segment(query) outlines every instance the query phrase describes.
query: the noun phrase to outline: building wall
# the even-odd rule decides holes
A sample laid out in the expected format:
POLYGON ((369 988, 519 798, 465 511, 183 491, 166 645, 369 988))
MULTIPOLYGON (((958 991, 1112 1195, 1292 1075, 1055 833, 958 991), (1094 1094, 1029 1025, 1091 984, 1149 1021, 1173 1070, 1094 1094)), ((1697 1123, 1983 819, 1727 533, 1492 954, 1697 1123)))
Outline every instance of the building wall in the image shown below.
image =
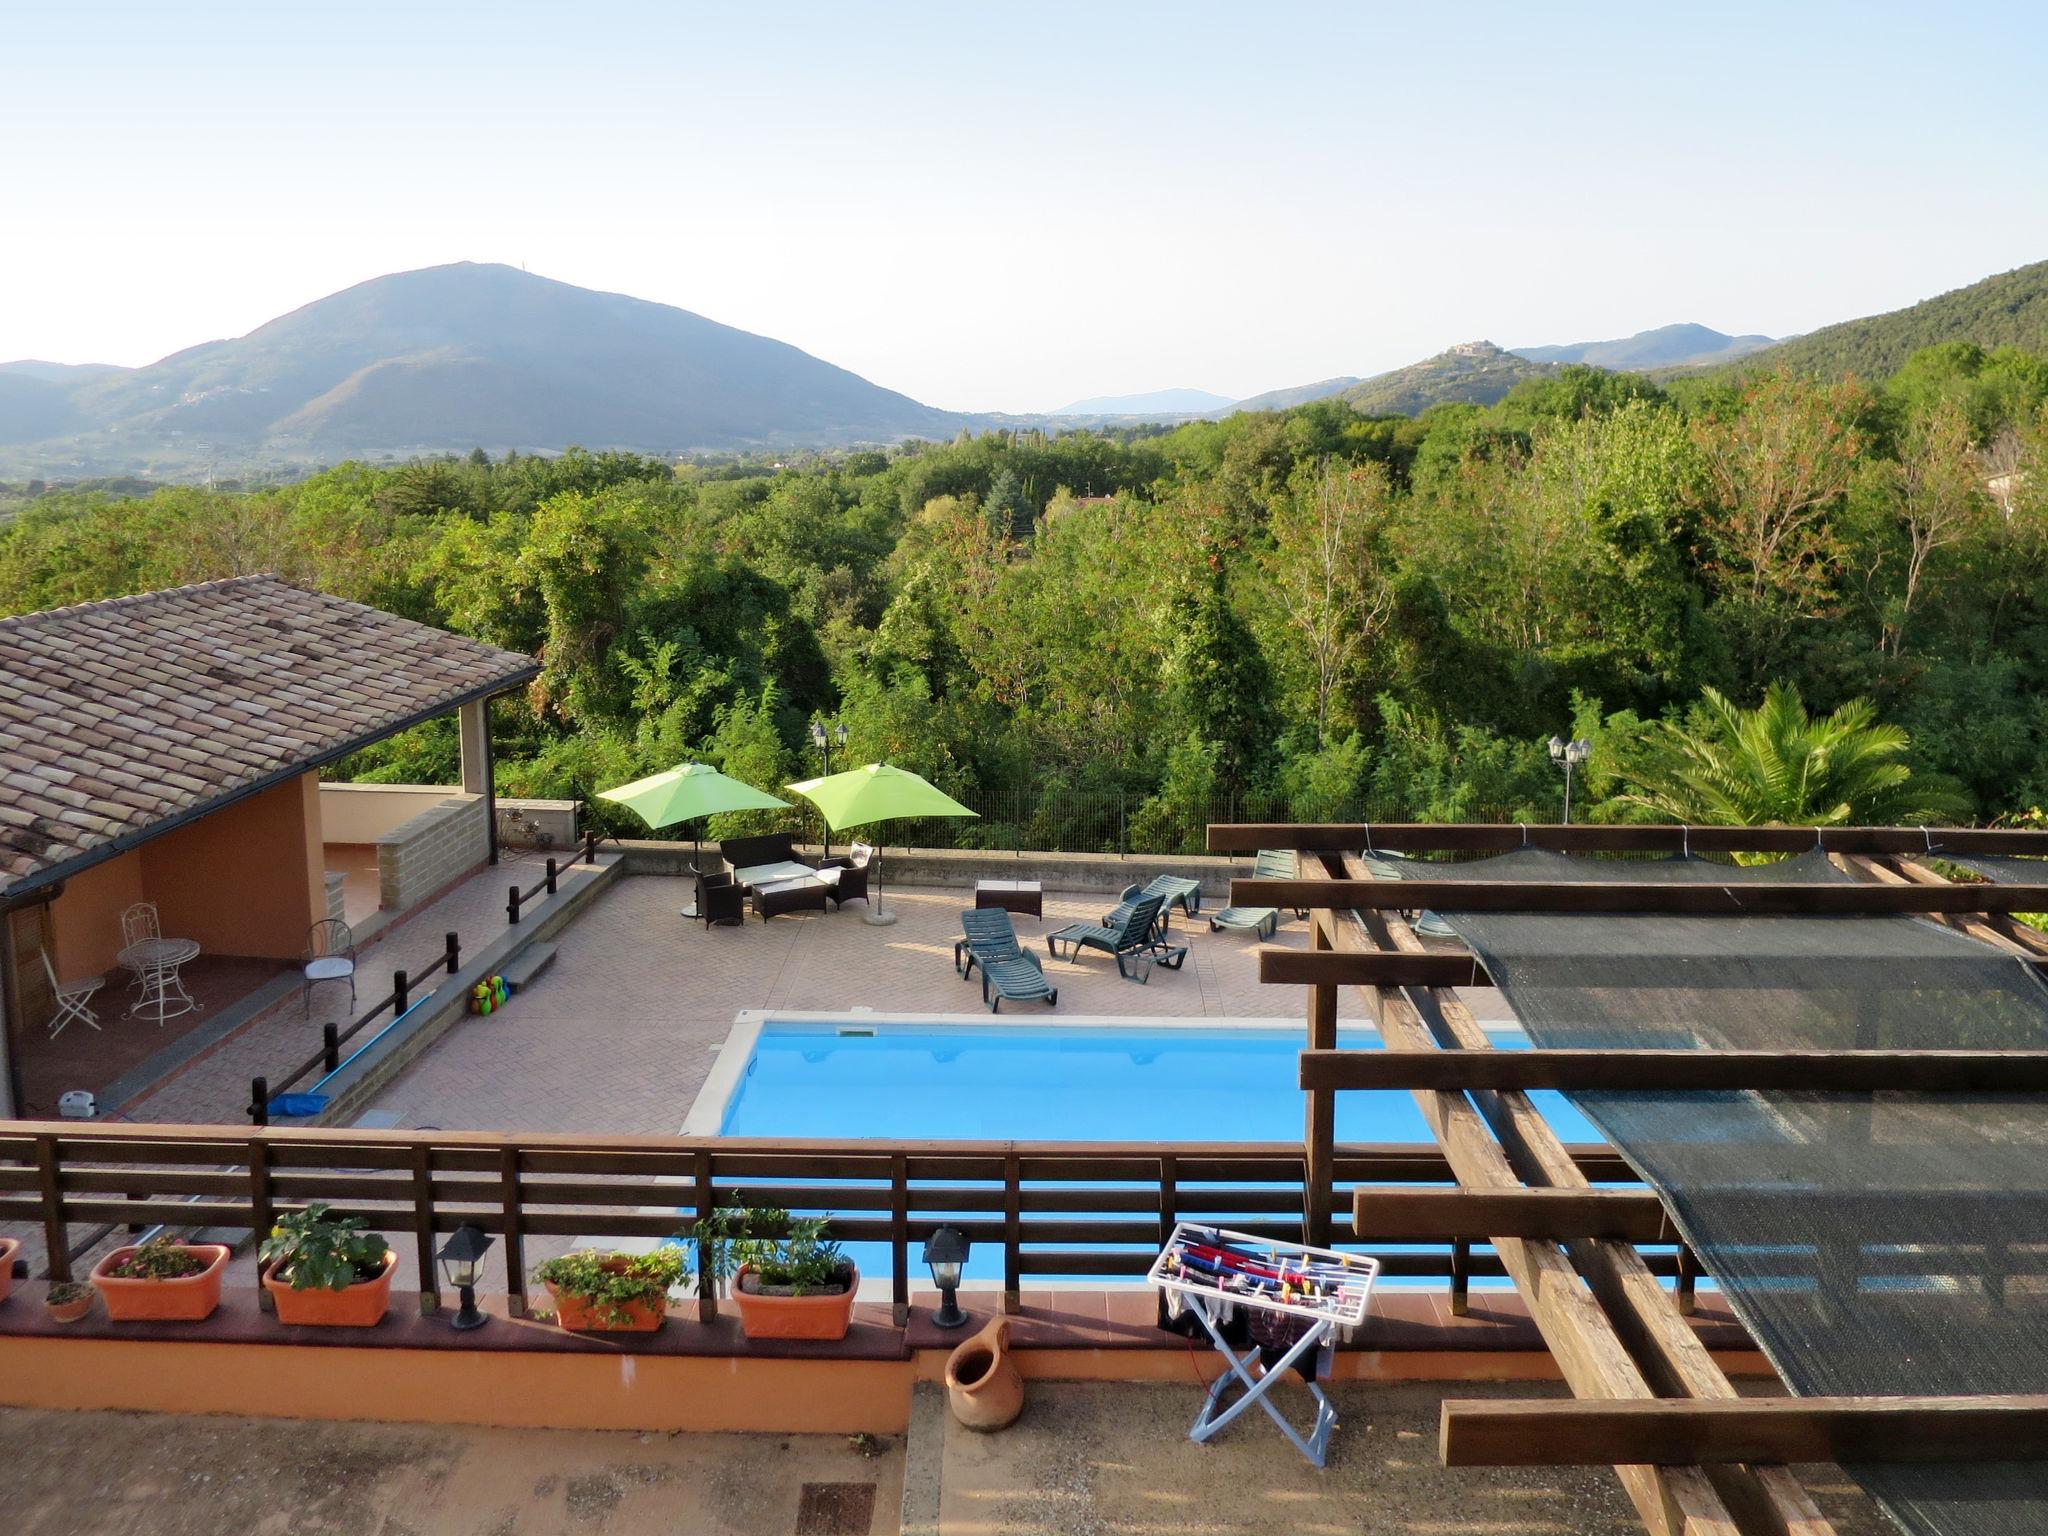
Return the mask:
POLYGON ((320 816, 324 842, 339 844, 370 844, 461 791, 449 786, 362 784, 348 782, 325 782, 319 785, 320 816))
POLYGON ((262 794, 236 803, 144 845, 140 850, 145 897, 157 904, 163 933, 197 940, 205 953, 295 960, 302 954, 310 925, 327 914, 317 774, 309 772, 262 794))
POLYGON ((61 980, 68 981, 94 975, 110 975, 116 968, 116 957, 123 944, 119 917, 126 908, 145 899, 142 850, 135 850, 84 870, 66 882, 63 893, 50 906, 55 942, 52 958, 61 980))
POLYGON ((381 907, 387 911, 405 911, 487 864, 489 855, 487 801, 479 796, 456 794, 377 840, 381 907))

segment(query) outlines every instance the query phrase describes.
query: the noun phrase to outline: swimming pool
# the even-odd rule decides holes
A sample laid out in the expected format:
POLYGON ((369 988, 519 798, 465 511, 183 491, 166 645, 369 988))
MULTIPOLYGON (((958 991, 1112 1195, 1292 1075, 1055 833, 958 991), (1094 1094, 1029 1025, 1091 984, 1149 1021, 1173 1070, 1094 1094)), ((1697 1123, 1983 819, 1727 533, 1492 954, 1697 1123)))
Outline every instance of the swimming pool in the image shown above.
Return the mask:
MULTIPOLYGON (((1297 1079, 1303 1024, 1153 1024, 1130 1021, 1011 1024, 770 1018, 736 1026, 723 1073, 714 1075, 685 1129, 736 1136, 922 1139, 1009 1139, 1099 1141, 1287 1141, 1301 1136, 1305 1101, 1297 1079)), ((1336 1132, 1339 1141, 1433 1143, 1434 1139, 1407 1092, 1339 1093, 1336 1132)), ((1601 1136, 1558 1094, 1532 1095, 1564 1141, 1599 1141, 1601 1136)), ((1367 1027, 1339 1030, 1345 1048, 1378 1048, 1378 1034, 1367 1027)), ((1518 1030, 1492 1036, 1503 1049, 1527 1047, 1518 1030)))
MULTIPOLYGON (((992 1023, 974 1016, 892 1020, 742 1015, 684 1125, 685 1133, 770 1138, 1186 1142, 1300 1140, 1305 1100, 1297 1082, 1305 1026, 1298 1020, 1192 1022, 1074 1018, 1053 1022, 992 1023)), ((1339 1142, 1435 1143, 1409 1093, 1356 1092, 1336 1096, 1339 1142)), ((1561 1095, 1531 1095, 1563 1140, 1597 1142, 1603 1138, 1561 1095)), ((888 1274, 889 1250, 884 1243, 846 1243, 869 1287, 888 1274)), ((966 1269, 972 1280, 999 1280, 1003 1259, 994 1246, 977 1244, 966 1269)), ((1382 1043, 1368 1025, 1339 1030, 1340 1045, 1371 1050, 1382 1043)), ((1088 1188, 1134 1190, 1133 1215, 1148 1212, 1151 1187, 1104 1183, 1088 1188)), ((1527 1048, 1519 1030, 1488 1031, 1499 1048, 1527 1048)), ((1391 1253, 1423 1245, 1379 1245, 1375 1251, 1391 1253)))

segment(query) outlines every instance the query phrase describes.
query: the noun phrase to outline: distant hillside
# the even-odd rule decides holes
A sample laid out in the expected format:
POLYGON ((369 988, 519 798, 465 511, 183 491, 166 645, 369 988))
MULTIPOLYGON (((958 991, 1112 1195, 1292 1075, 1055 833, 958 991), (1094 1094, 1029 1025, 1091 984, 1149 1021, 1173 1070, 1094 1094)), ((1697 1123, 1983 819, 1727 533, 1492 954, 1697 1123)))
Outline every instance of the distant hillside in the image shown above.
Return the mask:
POLYGON ((1283 410, 1340 394, 1363 381, 1358 376, 1341 376, 1306 385, 1276 390, 1235 402, 1231 409, 1238 411, 1274 411, 1283 410))
POLYGON ((1754 353, 1742 360, 1742 368, 1782 368, 1793 372, 1881 379, 1896 371, 1915 350, 1945 342, 1965 340, 1987 347, 2012 346, 2048 353, 2048 262, 2039 262, 1998 275, 1899 310, 1829 326, 1754 353))
MULTIPOLYGON (((0 371, 0 443, 36 444, 54 464, 100 472, 203 458, 308 461, 382 452, 558 449, 574 443, 661 453, 692 449, 888 441, 911 435, 950 435, 968 418, 927 407, 791 347, 666 305, 579 288, 499 265, 461 263, 374 279, 296 310, 236 340, 205 343, 140 369, 47 371, 48 364, 0 371)), ((29 456, 17 447, 7 458, 18 467, 29 456)))
POLYGON ((1130 395, 1092 397, 1075 401, 1061 408, 1052 415, 1149 415, 1188 416, 1205 414, 1229 407, 1233 403, 1228 397, 1193 388, 1175 388, 1130 395))
POLYGON ((1556 371, 1552 365, 1530 361, 1508 352, 1489 341, 1463 343, 1429 359, 1364 380, 1342 392, 1342 398, 1361 413, 1377 415, 1416 415, 1433 405, 1448 402, 1466 402, 1481 405, 1492 405, 1525 379, 1546 377, 1556 371))
POLYGON ((1774 338, 1758 334, 1732 336, 1693 322, 1660 327, 1615 340, 1509 349, 1516 355, 1532 361, 1556 364, 1583 364, 1619 371, 1625 371, 1729 361, 1773 344, 1774 338))

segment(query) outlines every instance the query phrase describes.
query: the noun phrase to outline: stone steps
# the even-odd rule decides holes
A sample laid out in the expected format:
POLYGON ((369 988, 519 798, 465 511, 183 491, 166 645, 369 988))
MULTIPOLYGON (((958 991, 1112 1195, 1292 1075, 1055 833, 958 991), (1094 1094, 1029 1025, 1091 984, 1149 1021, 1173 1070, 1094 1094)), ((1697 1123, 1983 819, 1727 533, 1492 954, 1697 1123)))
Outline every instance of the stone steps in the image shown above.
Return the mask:
POLYGON ((503 966, 500 972, 513 995, 522 992, 554 962, 557 952, 556 946, 544 943, 530 945, 503 966))

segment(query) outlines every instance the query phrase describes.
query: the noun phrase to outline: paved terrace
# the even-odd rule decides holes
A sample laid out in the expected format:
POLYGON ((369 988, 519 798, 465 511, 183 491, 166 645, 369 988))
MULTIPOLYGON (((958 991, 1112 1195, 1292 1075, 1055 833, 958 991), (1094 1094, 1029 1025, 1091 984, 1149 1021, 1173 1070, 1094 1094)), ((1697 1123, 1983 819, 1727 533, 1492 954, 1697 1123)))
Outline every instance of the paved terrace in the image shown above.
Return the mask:
MULTIPOLYGON (((980 982, 959 980, 951 964, 961 908, 972 905, 971 889, 888 888, 883 899, 900 921, 884 928, 862 922, 862 904, 712 929, 678 915, 694 889, 685 879, 645 874, 621 879, 560 937, 554 966, 502 1013, 464 1021, 380 1094, 373 1106, 399 1128, 671 1134, 677 1132, 738 1012, 750 1009, 832 1012, 866 1007, 881 1015, 980 1011, 980 982)), ((1147 985, 1121 979, 1112 960, 1098 952, 1074 962, 1046 960, 1046 974, 1060 994, 1056 1011, 1039 1003, 1005 1004, 1002 1018, 1029 1021, 1046 1013, 1220 1019, 1294 1015, 1302 990, 1258 983, 1251 935, 1208 931, 1206 920, 1175 916, 1173 933, 1192 948, 1181 971, 1155 969, 1147 985)), ((1069 921, 1099 919, 1114 897, 1046 893, 1044 918, 1016 917, 1020 940, 1045 958, 1043 936, 1069 921)), ((1288 920, 1272 942, 1305 948, 1308 927, 1288 920)), ((1345 1018, 1364 1016, 1354 997, 1340 1004, 1345 1018)), ((1133 860, 1134 879, 1150 873, 1133 860)))

